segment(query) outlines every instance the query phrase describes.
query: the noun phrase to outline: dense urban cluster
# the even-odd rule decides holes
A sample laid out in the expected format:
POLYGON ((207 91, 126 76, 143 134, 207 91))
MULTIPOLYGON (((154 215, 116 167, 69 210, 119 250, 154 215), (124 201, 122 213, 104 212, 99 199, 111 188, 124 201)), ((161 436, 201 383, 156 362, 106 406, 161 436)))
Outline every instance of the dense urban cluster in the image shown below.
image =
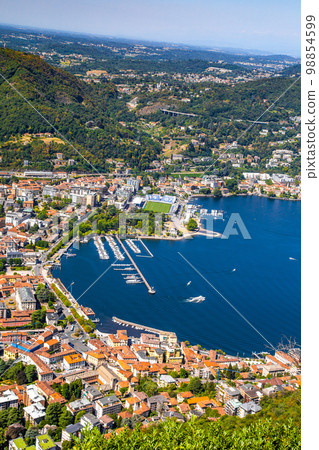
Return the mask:
MULTIPOLYGON (((139 424, 144 427, 174 418, 183 423, 195 417, 215 421, 226 415, 242 418, 262 412, 264 399, 271 396, 299 390, 301 383, 300 372, 301 362, 299 349, 291 346, 272 354, 258 354, 251 358, 226 355, 222 350, 207 350, 187 342, 179 342, 174 332, 155 330, 135 324, 135 328, 143 330, 139 337, 131 337, 123 327, 113 334, 102 333, 97 330, 98 320, 91 308, 80 305, 59 279, 52 278, 51 269, 67 251, 72 243, 118 232, 118 217, 120 213, 152 210, 165 212, 164 226, 159 237, 175 238, 197 231, 207 211, 196 209, 186 198, 198 194, 201 189, 220 189, 222 195, 227 195, 227 179, 204 177, 200 183, 168 177, 153 178, 151 173, 135 177, 120 163, 112 161, 115 165, 113 176, 74 176, 61 172, 51 173, 31 172, 4 177, 0 187, 1 219, 0 332, 1 351, 0 370, 1 383, 0 393, 1 414, 6 414, 0 435, 12 450, 34 445, 40 449, 72 447, 73 439, 85 436, 85 426, 98 428, 107 439, 126 428, 133 429, 139 424), (194 228, 190 227, 192 219, 196 223, 194 228)), ((140 234, 140 227, 133 222, 129 228, 129 234, 140 234)), ((254 174, 256 179, 246 181, 260 187, 258 174, 254 174)), ((56 154, 56 161, 62 161, 63 154, 56 154)))

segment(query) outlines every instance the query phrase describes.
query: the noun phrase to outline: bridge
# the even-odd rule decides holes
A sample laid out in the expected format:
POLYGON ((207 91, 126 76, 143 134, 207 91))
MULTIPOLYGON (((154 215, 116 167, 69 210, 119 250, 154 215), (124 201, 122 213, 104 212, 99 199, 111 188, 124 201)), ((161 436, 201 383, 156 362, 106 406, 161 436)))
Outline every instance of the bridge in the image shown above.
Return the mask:
POLYGON ((198 114, 188 113, 187 113, 176 111, 169 110, 165 109, 161 109, 161 113, 162 111, 163 113, 171 116, 175 116, 180 115, 192 117, 198 117, 198 114))

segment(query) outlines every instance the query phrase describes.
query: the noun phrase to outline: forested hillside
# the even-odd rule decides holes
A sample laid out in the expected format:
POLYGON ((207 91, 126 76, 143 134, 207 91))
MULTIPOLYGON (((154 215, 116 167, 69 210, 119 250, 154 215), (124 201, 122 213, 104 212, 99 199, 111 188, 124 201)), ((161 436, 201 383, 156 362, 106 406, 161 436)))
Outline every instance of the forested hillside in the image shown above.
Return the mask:
MULTIPOLYGON (((57 152, 62 152, 66 161, 73 158, 75 165, 59 168, 65 170, 91 171, 95 170, 104 172, 109 169, 108 158, 123 158, 128 167, 136 168, 140 171, 150 167, 150 163, 160 157, 169 136, 177 139, 184 150, 197 135, 204 133, 205 141, 200 150, 201 154, 210 156, 213 148, 223 143, 238 140, 240 145, 254 144, 254 154, 262 158, 271 154, 265 142, 274 138, 272 132, 278 132, 283 123, 287 124, 292 116, 300 115, 300 79, 288 77, 276 77, 238 83, 234 85, 208 82, 189 83, 170 75, 159 90, 155 90, 152 79, 143 82, 133 74, 129 86, 130 92, 118 92, 117 86, 123 86, 123 80, 119 79, 116 85, 104 78, 87 82, 59 68, 53 67, 37 56, 8 49, 0 49, 0 71, 9 82, 39 111, 40 115, 7 83, 0 76, 0 169, 22 169, 26 160, 29 168, 47 170, 55 168, 53 162, 57 152), (48 140, 45 144, 41 137, 34 138, 35 134, 55 131, 41 116, 42 115, 77 148, 78 152, 62 141, 48 140), (173 117, 162 113, 162 107, 195 115, 173 117), (271 132, 267 139, 260 140, 259 133, 266 123, 271 132), (264 124, 251 126, 246 133, 249 122, 261 117, 264 124), (33 134, 32 139, 25 140, 25 133, 33 134), (136 106, 129 106, 134 99, 136 106)), ((187 152, 187 156, 197 156, 197 151, 187 152)), ((287 132, 287 136, 296 134, 294 129, 287 132)), ((154 62, 150 62, 150 71, 154 62)))
MULTIPOLYGON (((63 70, 52 67, 37 56, 7 49, 0 49, 0 70, 4 77, 68 139, 72 142, 91 163, 95 167, 99 170, 105 170, 105 159, 111 157, 123 157, 133 166, 138 165, 142 168, 155 158, 160 149, 159 144, 145 136, 139 136, 141 142, 138 147, 134 142, 137 137, 134 131, 119 125, 118 121, 130 116, 124 102, 117 98, 117 91, 112 83, 105 81, 98 85, 85 83, 63 70), (89 129, 85 124, 90 121, 98 126, 89 129)), ((35 133, 54 132, 51 127, 0 77, 0 141, 8 143, 2 150, 2 165, 7 168, 21 167, 23 160, 38 158, 37 149, 18 141, 8 142, 9 138, 21 136, 25 133, 35 133)), ((79 161, 80 169, 93 170, 78 154, 68 147, 62 149, 53 144, 47 150, 47 160, 53 157, 57 150, 64 151, 66 158, 73 158, 79 161)), ((49 169, 51 165, 44 162, 42 168, 49 169)))

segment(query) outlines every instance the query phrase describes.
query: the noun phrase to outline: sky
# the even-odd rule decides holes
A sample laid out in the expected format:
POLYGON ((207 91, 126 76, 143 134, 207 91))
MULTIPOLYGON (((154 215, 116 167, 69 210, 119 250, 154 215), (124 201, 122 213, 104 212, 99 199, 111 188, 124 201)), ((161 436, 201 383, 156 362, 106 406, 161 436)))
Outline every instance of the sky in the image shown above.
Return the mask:
POLYGON ((259 50, 295 56, 300 56, 300 0, 169 0, 0 0, 0 23, 5 24, 18 25, 68 31, 72 31, 117 37, 176 43, 214 47, 228 47, 259 50))

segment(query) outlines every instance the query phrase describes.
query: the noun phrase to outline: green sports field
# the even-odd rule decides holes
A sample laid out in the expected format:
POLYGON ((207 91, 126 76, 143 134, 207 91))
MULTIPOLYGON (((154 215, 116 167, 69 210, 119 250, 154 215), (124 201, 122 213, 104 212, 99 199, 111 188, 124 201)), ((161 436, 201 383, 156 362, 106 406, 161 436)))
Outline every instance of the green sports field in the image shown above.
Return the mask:
POLYGON ((148 201, 144 209, 146 211, 151 211, 157 213, 169 213, 169 212, 171 208, 171 204, 164 203, 151 201, 148 201))

